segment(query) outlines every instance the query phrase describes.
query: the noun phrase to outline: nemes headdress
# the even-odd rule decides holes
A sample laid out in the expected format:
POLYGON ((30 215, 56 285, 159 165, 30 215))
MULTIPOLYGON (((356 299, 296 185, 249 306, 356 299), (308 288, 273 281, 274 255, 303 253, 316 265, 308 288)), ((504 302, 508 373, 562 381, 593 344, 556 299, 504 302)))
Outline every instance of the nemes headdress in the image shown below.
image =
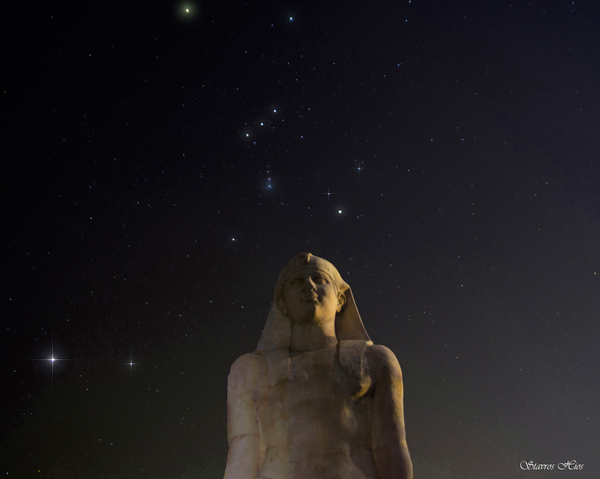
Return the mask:
POLYGON ((256 350, 265 350, 290 347, 291 337, 291 327, 289 319, 278 307, 278 299, 282 296, 284 287, 289 276, 299 269, 303 269, 309 266, 315 268, 329 276, 339 291, 345 294, 346 300, 345 306, 336 316, 335 328, 338 341, 347 340, 357 340, 370 341, 359 314, 350 286, 344 282, 336 268, 326 260, 308 253, 301 253, 287 263, 279 274, 266 324, 256 350))

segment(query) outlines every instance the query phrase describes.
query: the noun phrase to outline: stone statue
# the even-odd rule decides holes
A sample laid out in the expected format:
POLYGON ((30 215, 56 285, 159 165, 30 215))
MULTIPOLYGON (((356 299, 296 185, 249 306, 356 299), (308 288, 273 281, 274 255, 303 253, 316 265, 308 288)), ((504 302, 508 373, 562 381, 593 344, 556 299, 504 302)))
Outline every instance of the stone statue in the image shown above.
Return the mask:
POLYGON ((330 262, 309 253, 302 253, 287 263, 279 275, 267 321, 256 351, 242 356, 235 361, 228 377, 228 437, 229 449, 225 479, 412 479, 412 465, 405 437, 402 372, 395 355, 386 347, 373 344, 365 330, 349 286, 330 262))

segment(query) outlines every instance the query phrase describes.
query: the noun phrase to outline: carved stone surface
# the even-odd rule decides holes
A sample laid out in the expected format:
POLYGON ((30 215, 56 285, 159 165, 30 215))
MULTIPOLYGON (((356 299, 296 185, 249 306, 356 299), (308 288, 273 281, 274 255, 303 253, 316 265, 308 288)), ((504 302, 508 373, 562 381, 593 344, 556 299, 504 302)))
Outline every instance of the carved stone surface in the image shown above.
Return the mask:
POLYGON ((384 346, 374 345, 365 331, 350 288, 332 264, 309 253, 302 253, 290 261, 280 272, 266 325, 256 351, 242 356, 235 361, 228 377, 228 436, 229 448, 225 479, 412 479, 412 465, 405 438, 402 373, 395 355, 384 346))

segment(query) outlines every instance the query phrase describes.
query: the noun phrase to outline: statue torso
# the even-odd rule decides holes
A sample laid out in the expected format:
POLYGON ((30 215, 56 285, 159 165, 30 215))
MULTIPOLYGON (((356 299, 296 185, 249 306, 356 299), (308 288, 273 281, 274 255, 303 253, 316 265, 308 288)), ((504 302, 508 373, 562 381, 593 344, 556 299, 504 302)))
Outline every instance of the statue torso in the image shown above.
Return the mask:
POLYGON ((331 348, 299 353, 279 353, 271 357, 269 352, 261 353, 265 358, 270 377, 268 391, 256 391, 255 396, 259 417, 263 460, 258 477, 277 479, 363 479, 377 477, 371 450, 371 408, 372 384, 365 355, 366 345, 364 341, 345 341, 331 348))

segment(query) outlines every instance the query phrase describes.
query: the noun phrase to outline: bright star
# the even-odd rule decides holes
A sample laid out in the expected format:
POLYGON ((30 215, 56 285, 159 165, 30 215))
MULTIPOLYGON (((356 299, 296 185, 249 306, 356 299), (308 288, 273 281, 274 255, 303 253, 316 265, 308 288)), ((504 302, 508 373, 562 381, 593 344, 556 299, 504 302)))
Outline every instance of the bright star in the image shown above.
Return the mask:
POLYGON ((133 356, 131 350, 130 352, 130 361, 128 362, 121 363, 119 364, 124 364, 129 366, 130 375, 130 379, 132 379, 133 366, 141 363, 137 363, 133 362, 133 356))
POLYGON ((200 14, 200 7, 192 0, 177 1, 174 6, 174 13, 177 18, 182 22, 187 23, 194 22, 200 14))
POLYGON ((51 349, 51 354, 49 358, 39 359, 28 358, 24 359, 18 359, 24 361, 47 361, 51 363, 51 384, 53 389, 54 379, 54 363, 56 362, 58 367, 61 362, 68 361, 72 361, 76 359, 54 358, 54 347, 53 332, 52 330, 51 349))

